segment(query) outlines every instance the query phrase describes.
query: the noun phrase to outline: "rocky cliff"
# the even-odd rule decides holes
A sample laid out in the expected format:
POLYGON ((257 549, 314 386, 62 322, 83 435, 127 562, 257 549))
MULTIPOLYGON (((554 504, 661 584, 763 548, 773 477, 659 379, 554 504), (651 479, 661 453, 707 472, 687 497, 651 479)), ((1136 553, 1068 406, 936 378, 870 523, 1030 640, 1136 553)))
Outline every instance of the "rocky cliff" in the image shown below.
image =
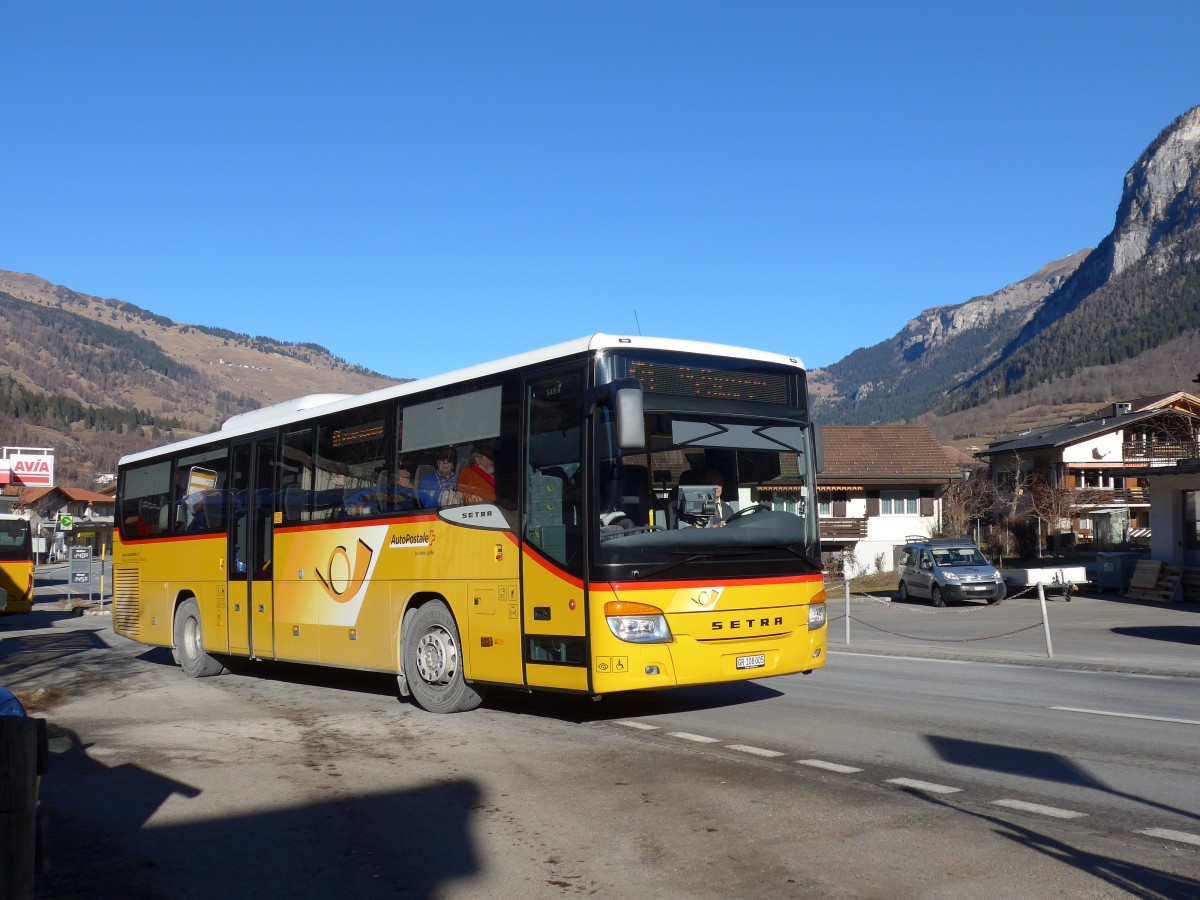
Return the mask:
POLYGON ((1133 267, 1145 263, 1148 269, 1159 273, 1182 261, 1180 238, 1200 224, 1200 105, 1179 116, 1152 142, 1126 174, 1113 229, 1075 274, 1051 295, 1023 329, 1008 352, 1022 346, 1077 307, 1096 291, 1133 267))
MULTIPOLYGON (((1126 174, 1114 228, 1095 248, 1055 262, 994 294, 924 311, 892 339, 856 352, 812 377, 817 417, 829 422, 860 423, 908 420, 929 410, 962 409, 1092 367, 1119 364, 1200 328, 1200 305, 1191 300, 1200 290, 1200 106, 1178 117, 1150 144, 1126 174)), ((1181 386, 1163 384, 1162 390, 1178 390, 1181 386)))

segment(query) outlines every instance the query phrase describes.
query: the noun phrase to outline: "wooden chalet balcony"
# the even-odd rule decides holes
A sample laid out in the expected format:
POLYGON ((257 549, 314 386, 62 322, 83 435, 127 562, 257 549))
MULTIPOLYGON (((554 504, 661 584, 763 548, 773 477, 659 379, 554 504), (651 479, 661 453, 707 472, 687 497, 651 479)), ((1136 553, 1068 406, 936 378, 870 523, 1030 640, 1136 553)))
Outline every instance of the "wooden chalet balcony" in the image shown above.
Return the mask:
POLYGON ((1124 442, 1122 450, 1124 463, 1128 464, 1159 465, 1171 464, 1183 460, 1200 458, 1200 449, 1196 441, 1162 442, 1136 442, 1124 442))
POLYGON ((823 518, 819 519, 820 540, 853 540, 862 539, 867 536, 867 520, 858 518, 823 518))
POLYGON ((1117 489, 1079 488, 1079 492, 1086 492, 1089 502, 1100 503, 1134 503, 1143 504, 1149 502, 1149 490, 1140 486, 1134 488, 1117 489))

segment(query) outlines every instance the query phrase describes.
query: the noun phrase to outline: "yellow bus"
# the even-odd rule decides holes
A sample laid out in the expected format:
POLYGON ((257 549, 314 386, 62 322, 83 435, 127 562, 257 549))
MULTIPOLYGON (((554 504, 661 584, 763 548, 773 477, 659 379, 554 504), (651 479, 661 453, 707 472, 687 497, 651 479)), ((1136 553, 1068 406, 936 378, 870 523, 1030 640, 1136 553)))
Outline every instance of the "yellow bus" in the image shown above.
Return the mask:
POLYGON ((358 396, 317 395, 232 417, 216 432, 120 460, 113 581, 114 629, 132 640, 172 648, 185 674, 195 677, 220 674, 232 659, 279 660, 395 673, 401 694, 434 713, 476 708, 491 687, 598 695, 812 672, 825 664, 826 623, 815 493, 820 441, 808 410, 805 369, 797 358, 700 342, 599 335, 358 396))
POLYGON ((0 614, 27 613, 32 610, 34 589, 34 563, 30 524, 28 520, 11 514, 0 514, 0 614))

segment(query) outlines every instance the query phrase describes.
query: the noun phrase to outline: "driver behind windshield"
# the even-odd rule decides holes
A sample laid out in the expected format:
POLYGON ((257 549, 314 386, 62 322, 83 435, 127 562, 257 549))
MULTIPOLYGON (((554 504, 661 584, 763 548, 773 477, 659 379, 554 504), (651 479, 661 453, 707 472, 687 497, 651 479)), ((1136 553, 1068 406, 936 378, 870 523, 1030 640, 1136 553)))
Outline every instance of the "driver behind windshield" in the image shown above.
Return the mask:
POLYGON ((704 483, 715 485, 716 513, 708 519, 707 527, 723 527, 734 514, 734 509, 729 503, 724 501, 723 496, 724 479, 720 472, 710 471, 705 477, 704 483))

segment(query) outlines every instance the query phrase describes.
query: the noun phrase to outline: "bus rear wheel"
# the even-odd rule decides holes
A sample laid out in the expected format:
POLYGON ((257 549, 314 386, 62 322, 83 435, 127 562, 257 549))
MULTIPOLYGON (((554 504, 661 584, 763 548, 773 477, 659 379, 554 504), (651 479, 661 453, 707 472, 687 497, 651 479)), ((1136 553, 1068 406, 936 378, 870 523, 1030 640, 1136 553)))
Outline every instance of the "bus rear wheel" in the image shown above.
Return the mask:
POLYGON ((197 601, 193 598, 184 601, 176 611, 173 629, 174 641, 174 652, 184 673, 190 677, 197 678, 218 675, 223 671, 223 664, 204 650, 200 613, 197 601))
POLYGON ((461 642, 455 621, 448 608, 440 601, 430 601, 405 617, 402 639, 402 666, 407 686, 417 704, 429 712, 448 713, 470 711, 482 703, 486 690, 466 683, 463 674, 463 662, 461 642))

